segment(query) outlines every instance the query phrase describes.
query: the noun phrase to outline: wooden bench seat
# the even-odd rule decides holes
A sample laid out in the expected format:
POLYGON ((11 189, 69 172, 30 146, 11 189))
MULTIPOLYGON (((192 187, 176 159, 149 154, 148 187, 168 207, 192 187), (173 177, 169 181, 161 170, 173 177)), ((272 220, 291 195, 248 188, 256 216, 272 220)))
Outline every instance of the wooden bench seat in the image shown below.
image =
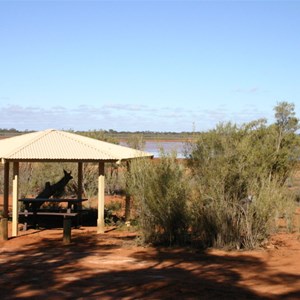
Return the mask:
POLYGON ((85 198, 49 198, 22 198, 17 200, 23 204, 22 210, 17 214, 23 218, 24 218, 24 225, 23 230, 26 231, 27 229, 28 221, 32 219, 33 225, 36 228, 38 217, 41 216, 49 217, 54 216, 63 216, 64 242, 69 243, 71 239, 71 232, 72 218, 75 217, 76 227, 80 226, 81 222, 82 204, 83 202, 89 200, 85 198), (57 204, 64 203, 63 207, 54 207, 50 210, 45 210, 41 207, 44 202, 57 204))
POLYGON ((53 216, 74 217, 78 215, 78 213, 68 212, 53 212, 39 211, 35 212, 29 211, 23 211, 18 213, 20 214, 18 215, 25 215, 23 216, 34 215, 44 215, 53 216))
MULTIPOLYGON (((21 211, 23 212, 18 212, 19 216, 22 215, 26 218, 29 216, 62 216, 64 217, 63 224, 63 242, 68 245, 71 241, 71 217, 75 217, 78 216, 78 212, 63 212, 43 211, 35 211, 37 212, 29 211, 21 211)), ((23 230, 26 231, 27 229, 27 219, 24 224, 23 230)))

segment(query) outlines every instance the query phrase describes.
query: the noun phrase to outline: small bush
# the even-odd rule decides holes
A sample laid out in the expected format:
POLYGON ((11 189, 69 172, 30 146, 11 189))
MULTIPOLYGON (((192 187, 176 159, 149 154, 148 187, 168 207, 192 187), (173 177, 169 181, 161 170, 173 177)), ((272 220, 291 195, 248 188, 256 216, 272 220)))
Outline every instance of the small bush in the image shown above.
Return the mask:
POLYGON ((108 203, 105 206, 105 208, 111 211, 112 211, 116 212, 121 210, 122 208, 122 203, 119 201, 112 201, 108 203))

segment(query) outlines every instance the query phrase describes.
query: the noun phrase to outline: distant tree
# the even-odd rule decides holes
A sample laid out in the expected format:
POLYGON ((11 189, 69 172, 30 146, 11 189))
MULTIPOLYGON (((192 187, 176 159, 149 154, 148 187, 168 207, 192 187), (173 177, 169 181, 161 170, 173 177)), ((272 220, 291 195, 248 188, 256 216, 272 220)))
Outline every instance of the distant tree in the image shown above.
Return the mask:
POLYGON ((128 139, 126 143, 128 146, 134 149, 140 150, 144 150, 145 148, 145 143, 146 143, 142 134, 131 134, 128 139))
POLYGON ((117 144, 119 143, 111 136, 105 131, 103 130, 90 130, 88 131, 81 131, 76 133, 83 135, 84 136, 85 136, 96 139, 107 142, 117 144))
POLYGON ((278 152, 282 146, 282 144, 285 138, 291 134, 293 134, 300 128, 299 123, 299 119, 295 117, 295 106, 293 103, 283 102, 279 102, 275 108, 274 107, 275 112, 276 124, 275 122, 276 129, 278 133, 276 151, 278 152))
POLYGON ((275 176, 279 177, 279 178, 283 184, 287 178, 288 178, 293 168, 297 163, 299 159, 299 136, 296 135, 296 131, 300 128, 299 125, 299 119, 295 117, 295 108, 294 104, 286 102, 280 102, 274 107, 276 123, 270 126, 270 132, 269 137, 266 137, 266 139, 272 137, 274 138, 274 145, 272 149, 275 147, 272 154, 268 157, 270 164, 270 170, 269 174, 270 178, 275 176))

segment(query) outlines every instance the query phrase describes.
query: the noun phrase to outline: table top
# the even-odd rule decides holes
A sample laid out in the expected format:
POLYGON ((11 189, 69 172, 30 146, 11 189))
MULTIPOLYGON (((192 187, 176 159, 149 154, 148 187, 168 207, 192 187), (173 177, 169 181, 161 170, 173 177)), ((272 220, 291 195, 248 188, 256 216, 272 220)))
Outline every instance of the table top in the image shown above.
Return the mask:
POLYGON ((74 198, 20 198, 22 199, 18 199, 18 201, 30 203, 39 202, 61 202, 74 203, 78 203, 89 200, 85 198, 80 199, 74 198))

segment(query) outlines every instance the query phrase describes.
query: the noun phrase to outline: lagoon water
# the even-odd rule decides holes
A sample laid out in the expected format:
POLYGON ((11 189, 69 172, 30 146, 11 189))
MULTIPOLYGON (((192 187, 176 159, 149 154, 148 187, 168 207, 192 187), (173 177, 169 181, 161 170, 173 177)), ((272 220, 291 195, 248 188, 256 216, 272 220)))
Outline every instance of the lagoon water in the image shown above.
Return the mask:
MULTIPOLYGON (((165 154, 171 154, 172 152, 176 152, 177 154, 177 158, 182 158, 186 157, 184 155, 186 147, 186 143, 185 142, 175 141, 146 141, 144 151, 152 153, 156 158, 160 156, 161 149, 162 150, 163 150, 165 154)), ((126 143, 121 142, 121 146, 122 145, 126 146, 126 143)))
POLYGON ((176 152, 178 158, 182 158, 184 157, 184 153, 185 143, 176 141, 146 141, 145 147, 145 151, 148 152, 153 153, 154 157, 159 157, 160 155, 161 150, 163 150, 165 154, 171 154, 172 152, 176 152))

